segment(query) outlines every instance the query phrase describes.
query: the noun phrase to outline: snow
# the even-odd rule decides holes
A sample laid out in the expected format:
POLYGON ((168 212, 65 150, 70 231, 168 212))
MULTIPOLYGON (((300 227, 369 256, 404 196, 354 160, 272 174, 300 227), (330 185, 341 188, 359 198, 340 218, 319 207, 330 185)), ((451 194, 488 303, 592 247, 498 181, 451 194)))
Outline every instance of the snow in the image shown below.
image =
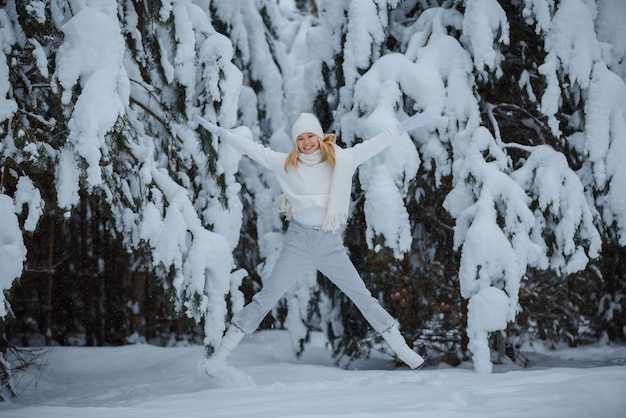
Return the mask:
MULTIPOLYGON (((524 18, 545 36, 547 57, 538 70, 548 85, 537 103, 555 135, 560 135, 559 120, 564 90, 572 89, 587 100, 579 117, 585 126, 568 138, 586 158, 581 169, 575 173, 561 154, 546 146, 520 148, 530 152, 524 164, 514 171, 507 156, 505 141, 482 125, 475 75, 499 74, 502 57, 498 47, 508 42, 509 26, 498 1, 466 0, 464 12, 432 6, 401 32, 404 51, 383 54, 389 7, 398 3, 367 0, 320 2, 319 19, 308 16, 295 20, 294 2, 282 2, 291 21, 266 4, 276 28, 266 26, 254 0, 163 1, 158 16, 175 23, 175 38, 154 27, 162 51, 159 63, 168 83, 184 86, 186 119, 199 112, 227 128, 236 126, 280 152, 293 146, 286 132, 299 111, 310 111, 312 97, 327 90, 336 125, 331 127, 347 145, 371 137, 415 112, 426 110, 436 119, 431 125, 402 136, 394 145, 361 167, 359 177, 366 198, 367 237, 371 247, 379 233, 398 259, 411 247, 411 227, 405 204, 410 182, 422 168, 439 180, 452 175, 454 183, 444 207, 455 219, 455 248, 461 249, 460 288, 473 310, 469 331, 478 371, 491 371, 486 332, 504 328, 517 312, 518 292, 528 266, 568 273, 583 269, 600 250, 601 242, 594 221, 616 227, 621 245, 626 245, 626 132, 624 68, 626 45, 623 26, 614 24, 624 9, 620 0, 582 1, 525 0, 524 18), (343 87, 323 79, 323 66, 345 51, 343 87), (216 17, 231 30, 228 37, 217 33, 211 24, 216 17), (276 29, 279 38, 270 45, 268 31, 276 29), (610 189, 592 205, 591 196, 605 190, 610 189), (482 309, 492 296, 494 309, 482 309), (448 33, 462 31, 461 41, 448 33), (572 85, 562 85, 564 76, 572 85)), ((138 132, 127 144, 139 168, 118 184, 128 200, 143 199, 141 208, 120 208, 116 221, 130 250, 144 239, 156 264, 179 269, 173 283, 178 305, 196 319, 205 318, 206 344, 215 344, 222 334, 227 314, 225 297, 230 293, 235 309, 244 303, 239 287, 246 272, 235 267, 231 252, 238 244, 243 218, 242 188, 255 210, 260 253, 266 262, 257 269, 264 279, 282 245, 281 224, 276 208, 279 191, 274 179, 215 139, 213 145, 219 152, 215 170, 225 178, 228 209, 220 205, 216 184, 173 170, 151 125, 166 114, 152 98, 163 86, 146 86, 136 65, 128 56, 115 1, 75 1, 66 16, 63 2, 50 3, 51 19, 63 33, 52 81, 71 116, 66 144, 58 150, 44 144, 56 162, 56 204, 68 212, 79 200, 79 184, 84 177, 88 190, 111 187, 103 176, 110 168, 109 132, 122 115, 138 132), (130 97, 151 113, 150 119, 129 103, 130 97), (193 184, 204 192, 191 194, 193 184)), ((3 220, 10 219, 2 237, 5 252, 19 255, 0 265, 0 291, 8 288, 21 271, 25 255, 16 215, 29 208, 22 230, 33 231, 44 207, 40 191, 24 176, 13 199, 1 195, 3 220)), ((17 112, 17 104, 11 98, 8 57, 16 38, 10 16, 2 8, 0 16, 0 122, 17 112)), ((288 320, 293 340, 302 335, 301 319, 316 281, 311 275, 288 294, 288 320)), ((170 125, 178 139, 175 158, 205 166, 209 156, 198 152, 199 138, 194 126, 170 125)), ((31 40, 36 70, 49 76, 45 48, 31 40)), ((15 154, 14 132, 3 132, 2 156, 15 154)), ((46 2, 30 1, 26 11, 42 22, 46 2)), ((252 363, 243 363, 243 370, 258 382, 260 374, 252 363)), ((336 370, 330 377, 317 368, 322 383, 331 378, 351 380, 336 370)), ((329 305, 320 314, 325 318, 339 315, 329 305)), ((36 156, 36 144, 27 144, 27 153, 36 156)), ((530 88, 528 72, 518 82, 530 88)), ((455 405, 468 404, 463 392, 455 405)), ((432 391, 433 402, 446 403, 432 391)), ((5 305, 4 293, 0 293, 0 310, 5 305)), ((301 382, 279 381, 283 387, 301 382)))
POLYGON ((493 366, 490 360, 490 348, 488 342, 488 333, 506 329, 506 323, 511 307, 511 301, 504 291, 493 287, 486 287, 471 298, 468 304, 468 329, 470 333, 469 349, 473 354, 475 370, 480 373, 492 373, 493 366))
POLYGON ((499 43, 508 44, 509 40, 509 27, 505 12, 496 0, 467 0, 465 5, 466 9, 463 22, 463 33, 469 40, 473 54, 474 65, 478 71, 482 73, 485 68, 493 69, 498 68, 503 57, 493 47, 499 43), (499 39, 496 39, 496 33, 500 33, 499 39))
POLYGON ((41 197, 40 191, 34 186, 32 181, 27 177, 22 177, 18 180, 17 189, 14 197, 15 213, 19 216, 22 212, 24 203, 28 205, 28 215, 24 222, 24 230, 31 232, 35 231, 37 225, 40 217, 42 215, 45 204, 41 197))
POLYGON ((46 19, 45 14, 45 3, 42 1, 34 1, 36 0, 30 2, 30 4, 26 5, 25 8, 28 13, 35 17, 38 23, 44 23, 46 19))
POLYGON ((554 52, 559 59, 559 61, 569 75, 572 83, 580 83, 582 87, 588 87, 593 62, 599 59, 600 50, 594 30, 595 4, 580 0, 567 0, 560 5, 552 20, 552 26, 546 41, 546 48, 554 52))
MULTIPOLYGON (((17 103, 11 99, 7 99, 8 92, 10 91, 9 72, 9 66, 7 61, 7 57, 4 53, 0 53, 0 120, 5 120, 11 117, 17 110, 17 103)), ((16 41, 10 20, 5 10, 0 10, 0 47, 3 50, 9 50, 11 45, 16 41)))
POLYGON ((605 60, 612 70, 624 79, 626 79, 626 41, 626 26, 622 24, 625 17, 622 0, 603 0, 598 2, 597 7, 597 15, 595 23, 599 41, 603 42, 603 52, 610 56, 605 60))
MULTIPOLYGON (((22 271, 23 265, 26 259, 26 250, 15 212, 15 208, 12 199, 4 194, 0 194, 0 219, 3 219, 0 223, 0 295, 4 295, 4 292, 10 290, 14 279, 20 276, 22 271)), ((0 298, 0 318, 5 317, 9 311, 8 301, 4 298, 0 298)))
POLYGON ((378 45, 384 41, 384 31, 377 15, 376 5, 370 0, 356 0, 351 2, 348 7, 348 23, 345 48, 345 58, 342 66, 347 85, 351 87, 358 78, 358 70, 367 69, 378 57, 375 46, 378 45))
POLYGON ((62 89, 61 100, 64 104, 70 104, 74 85, 79 82, 83 90, 77 100, 69 123, 68 150, 72 150, 73 155, 66 155, 60 163, 66 166, 66 170, 59 170, 57 190, 59 197, 59 206, 68 209, 78 202, 78 176, 73 172, 78 171, 79 158, 84 160, 87 164, 86 174, 89 187, 98 186, 103 182, 100 161, 107 152, 105 135, 109 132, 119 117, 125 113, 125 106, 128 102, 130 93, 129 80, 123 65, 124 43, 116 16, 112 18, 103 12, 91 7, 84 7, 62 27, 66 40, 58 49, 55 77, 62 89))
POLYGON ((41 352, 48 365, 42 370, 32 369, 16 384, 23 394, 16 400, 0 405, 0 414, 4 418, 131 417, 135 418, 186 417, 244 418, 365 417, 406 418, 418 416, 433 418, 467 417, 494 418, 590 417, 621 418, 626 410, 626 366, 626 347, 598 346, 543 352, 538 351, 525 353, 535 366, 523 370, 512 366, 497 366, 494 374, 476 374, 467 367, 451 368, 396 369, 390 358, 380 354, 370 359, 354 362, 349 369, 335 367, 321 334, 314 334, 312 344, 299 360, 291 353, 288 331, 272 330, 247 336, 235 350, 219 377, 208 377, 198 368, 204 349, 199 346, 171 347, 165 348, 142 344, 119 347, 55 347, 41 352))

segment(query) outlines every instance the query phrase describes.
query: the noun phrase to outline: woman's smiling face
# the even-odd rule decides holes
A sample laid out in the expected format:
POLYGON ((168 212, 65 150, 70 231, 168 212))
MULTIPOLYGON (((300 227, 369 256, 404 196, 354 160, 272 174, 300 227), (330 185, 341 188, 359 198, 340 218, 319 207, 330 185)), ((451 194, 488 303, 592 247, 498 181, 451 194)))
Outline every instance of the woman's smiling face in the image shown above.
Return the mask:
POLYGON ((320 148, 320 141, 319 137, 315 134, 310 132, 304 132, 296 137, 296 142, 299 152, 305 154, 312 154, 320 148))

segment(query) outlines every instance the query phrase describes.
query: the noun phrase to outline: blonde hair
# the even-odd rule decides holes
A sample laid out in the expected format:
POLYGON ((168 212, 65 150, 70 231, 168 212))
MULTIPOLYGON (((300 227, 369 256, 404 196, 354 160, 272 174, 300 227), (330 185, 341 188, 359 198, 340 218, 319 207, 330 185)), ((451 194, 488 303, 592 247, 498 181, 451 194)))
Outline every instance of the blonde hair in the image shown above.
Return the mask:
MULTIPOLYGON (((320 149, 322 156, 322 161, 326 161, 330 166, 334 168, 335 164, 335 150, 334 146, 336 143, 336 135, 331 133, 332 134, 325 134, 325 135, 322 141, 320 141, 320 149)), ((294 148, 287 156, 285 160, 284 166, 285 172, 288 172, 289 168, 293 167, 294 168, 298 167, 299 162, 298 158, 300 153, 296 144, 294 148)))

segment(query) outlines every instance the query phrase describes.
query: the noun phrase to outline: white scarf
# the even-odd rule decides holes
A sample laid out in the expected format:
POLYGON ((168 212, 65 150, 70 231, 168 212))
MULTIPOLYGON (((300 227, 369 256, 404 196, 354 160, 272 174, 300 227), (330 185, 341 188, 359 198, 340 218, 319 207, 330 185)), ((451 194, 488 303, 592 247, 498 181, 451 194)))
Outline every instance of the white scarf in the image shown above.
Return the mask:
POLYGON ((352 165, 352 156, 347 152, 334 144, 335 152, 335 166, 333 172, 329 194, 329 199, 323 229, 326 231, 336 231, 347 221, 351 197, 353 168, 352 165))
MULTIPOLYGON (((343 149, 333 144, 335 150, 335 166, 333 170, 325 219, 322 227, 324 231, 336 232, 344 222, 345 223, 348 217, 352 186, 352 179, 353 171, 352 156, 343 149)), ((320 150, 310 154, 299 154, 299 161, 306 166, 311 166, 322 162, 322 155, 320 150)), ((287 213, 288 219, 291 218, 292 209, 291 205, 286 198, 284 198, 281 210, 287 213)))

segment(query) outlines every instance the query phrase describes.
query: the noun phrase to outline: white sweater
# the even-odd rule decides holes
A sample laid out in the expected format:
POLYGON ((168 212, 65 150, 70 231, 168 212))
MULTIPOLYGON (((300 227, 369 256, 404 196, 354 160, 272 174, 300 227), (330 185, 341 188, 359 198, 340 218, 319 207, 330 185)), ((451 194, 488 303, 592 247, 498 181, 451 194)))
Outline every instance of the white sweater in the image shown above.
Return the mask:
MULTIPOLYGON (((319 226, 324 222, 333 172, 333 168, 325 162, 309 166, 302 164, 285 172, 284 165, 287 154, 271 150, 261 144, 228 131, 226 137, 230 144, 239 152, 249 157, 274 173, 285 197, 291 205, 293 219, 304 225, 311 226, 319 226)), ((351 168, 350 175, 354 174, 358 166, 391 145, 400 134, 398 127, 393 127, 366 141, 344 150, 351 157, 351 168)))

